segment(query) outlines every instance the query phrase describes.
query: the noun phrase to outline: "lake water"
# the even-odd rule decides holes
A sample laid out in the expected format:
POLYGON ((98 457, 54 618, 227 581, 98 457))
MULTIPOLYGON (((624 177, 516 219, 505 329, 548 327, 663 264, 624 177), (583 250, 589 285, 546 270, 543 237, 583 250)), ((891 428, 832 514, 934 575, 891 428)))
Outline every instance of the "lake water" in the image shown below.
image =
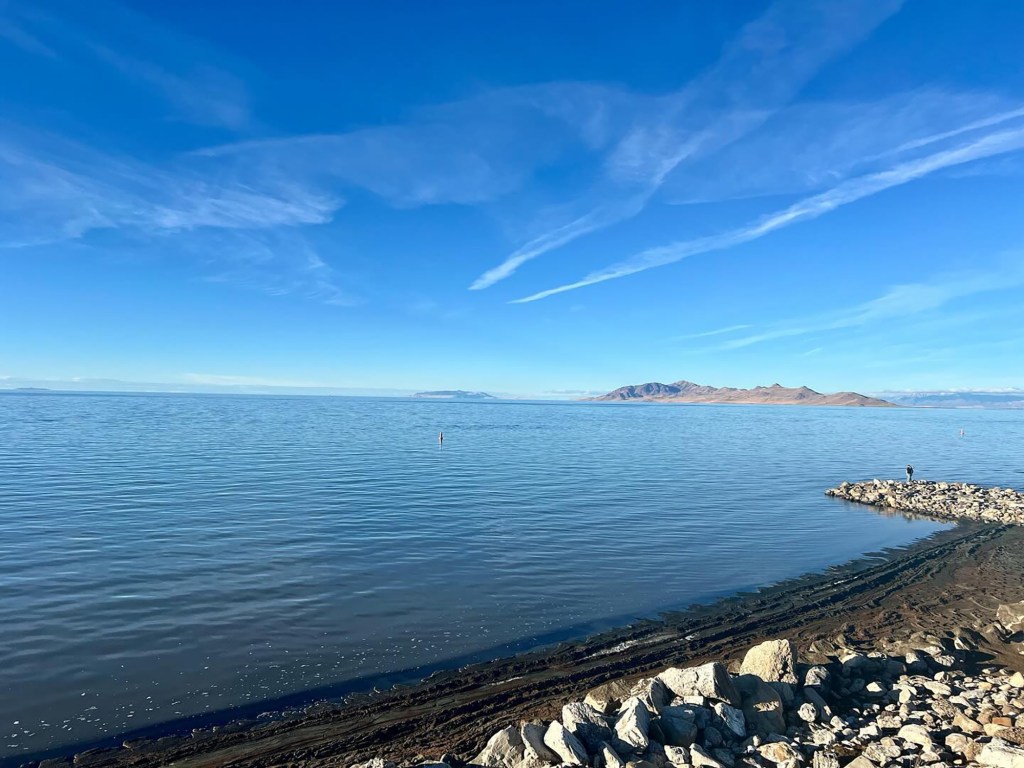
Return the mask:
POLYGON ((1021 487, 1024 482, 1024 412, 424 401, 420 400, 172 395, 6 394, 0 396, 0 753, 6 759, 128 732, 148 725, 321 688, 333 693, 392 683, 413 671, 504 654, 827 567, 884 547, 904 545, 938 530, 939 524, 883 515, 824 497, 823 489, 842 480, 899 476, 910 461, 918 476, 1021 487))

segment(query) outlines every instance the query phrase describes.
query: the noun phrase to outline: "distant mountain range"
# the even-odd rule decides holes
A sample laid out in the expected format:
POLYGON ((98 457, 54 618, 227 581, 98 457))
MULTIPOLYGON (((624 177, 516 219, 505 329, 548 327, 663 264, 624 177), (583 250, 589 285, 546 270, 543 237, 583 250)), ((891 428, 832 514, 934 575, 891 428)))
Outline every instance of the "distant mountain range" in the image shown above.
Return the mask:
POLYGON ((954 408, 1022 409, 1024 409, 1024 389, 999 391, 932 391, 880 393, 882 397, 901 405, 921 407, 954 408))
POLYGON ((469 400, 498 399, 493 396, 484 392, 475 392, 459 390, 444 390, 440 391, 429 391, 416 393, 411 397, 425 399, 448 399, 469 400))
POLYGON ((878 407, 896 407, 892 402, 851 392, 842 392, 831 394, 823 394, 805 387, 790 388, 775 384, 768 387, 760 386, 750 389, 701 385, 682 380, 671 384, 665 384, 656 382, 622 387, 606 394, 586 399, 593 401, 635 401, 699 403, 768 404, 791 405, 878 407))

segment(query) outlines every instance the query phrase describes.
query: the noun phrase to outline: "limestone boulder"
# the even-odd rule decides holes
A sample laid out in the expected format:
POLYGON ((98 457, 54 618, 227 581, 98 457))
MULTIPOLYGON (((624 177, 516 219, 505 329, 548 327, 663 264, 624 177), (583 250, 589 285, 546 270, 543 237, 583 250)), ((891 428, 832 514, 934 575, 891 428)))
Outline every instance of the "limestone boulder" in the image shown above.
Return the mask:
POLYGON ((644 752, 650 744, 649 732, 651 723, 651 714, 641 699, 637 697, 632 697, 625 702, 615 723, 615 742, 617 746, 625 745, 630 749, 638 753, 644 752))
POLYGON ((658 678, 674 696, 682 698, 693 696, 701 696, 711 699, 725 702, 735 706, 740 704, 740 697, 726 668, 718 662, 711 662, 700 666, 684 668, 670 668, 659 674, 658 678))
POLYGON ((724 763, 712 755, 699 745, 695 744, 690 748, 690 758, 692 765, 696 768, 727 768, 724 763))
POLYGON ((524 762, 530 764, 557 764, 561 758, 544 743, 546 728, 540 723, 524 723, 520 730, 520 735, 523 742, 525 755, 524 762))
POLYGON ((680 747, 689 747, 695 742, 699 732, 699 728, 694 712, 690 707, 682 706, 671 706, 663 709, 657 721, 657 725, 660 730, 666 745, 680 747))
POLYGON ((573 702, 562 707, 561 721, 565 728, 575 735, 591 754, 596 754, 601 744, 612 740, 613 734, 612 726, 615 719, 605 716, 584 702, 573 702))
POLYGON ((586 765, 589 761, 589 756, 584 746, 578 738, 557 721, 552 721, 544 735, 544 744, 559 757, 563 765, 574 766, 586 765))
POLYGON ((593 689, 586 695, 584 702, 602 714, 609 715, 617 712, 622 702, 631 695, 634 684, 620 680, 616 680, 601 685, 593 689))
POLYGON ((1024 601, 1020 602, 1000 605, 997 610, 996 615, 997 619, 1005 628, 1014 633, 1024 631, 1024 601))
POLYGON ((690 754, 688 749, 684 747, 674 746, 669 745, 664 747, 664 751, 668 764, 677 768, 682 768, 690 765, 690 754))
POLYGON ((481 766, 485 768, 517 768, 525 760, 525 746, 519 729, 511 726, 498 731, 491 737, 482 751, 470 761, 472 765, 481 766))
POLYGON ((999 739, 993 739, 993 741, 985 745, 981 750, 976 759, 979 765, 994 768, 1024 768, 1024 748, 1010 744, 999 739))
POLYGON ((1009 727, 1004 728, 997 732, 996 736, 1002 740, 1018 746, 1024 746, 1024 727, 1009 727))
POLYGON ((717 716, 720 729, 739 739, 746 738, 746 723, 744 714, 742 710, 732 706, 723 702, 716 702, 712 708, 717 716))
POLYGON ((798 683, 796 672, 796 665, 797 657, 795 645, 788 639, 766 641, 750 649, 745 655, 740 670, 741 675, 755 675, 766 682, 780 682, 794 685, 798 683))
POLYGON ((752 675, 742 675, 736 679, 737 686, 742 693, 742 707, 748 730, 763 736, 774 733, 785 733, 786 727, 783 702, 779 694, 759 677, 752 675))
POLYGON ((805 674, 804 681, 804 686, 824 689, 828 689, 831 685, 831 675, 828 669, 823 666, 817 665, 809 668, 805 674))
POLYGON ((673 694, 659 677, 642 679, 636 682, 629 694, 640 699, 652 714, 660 712, 662 708, 669 705, 673 698, 673 694))
POLYGON ((785 764, 801 760, 802 756, 798 751, 788 744, 784 742, 772 742, 758 747, 757 752, 764 758, 776 764, 785 764))
POLYGON ((907 742, 918 745, 927 750, 932 750, 934 747, 932 736, 928 729, 922 725, 916 724, 904 725, 899 731, 897 737, 907 742))
POLYGON ((610 744, 604 743, 598 751, 595 762, 596 768, 626 768, 626 764, 610 744))

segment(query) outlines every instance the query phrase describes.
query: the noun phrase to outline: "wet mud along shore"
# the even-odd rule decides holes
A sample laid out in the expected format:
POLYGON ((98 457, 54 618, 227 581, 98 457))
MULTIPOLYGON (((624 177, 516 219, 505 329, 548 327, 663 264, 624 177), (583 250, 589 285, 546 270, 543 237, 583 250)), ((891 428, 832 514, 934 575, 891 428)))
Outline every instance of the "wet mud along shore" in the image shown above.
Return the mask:
MULTIPOLYGON (((941 635, 954 627, 983 627, 991 622, 998 604, 1024 599, 1024 527, 965 523, 905 549, 893 551, 769 588, 605 633, 582 641, 438 674, 420 684, 366 697, 351 697, 346 704, 313 706, 301 715, 265 722, 254 727, 207 729, 194 734, 77 755, 75 764, 118 768, 132 766, 269 766, 274 765, 347 766, 376 757, 412 763, 448 754, 465 761, 472 758, 498 726, 536 717, 552 719, 566 700, 582 698, 589 689, 611 680, 637 678, 669 666, 739 658, 748 646, 767 637, 789 637, 805 655, 839 638, 844 647, 872 649, 881 641, 926 631, 941 635)), ((1018 646, 993 637, 977 651, 978 658, 1018 669, 1024 668, 1018 646)), ((750 568, 757 568, 757 552, 751 552, 750 568)))

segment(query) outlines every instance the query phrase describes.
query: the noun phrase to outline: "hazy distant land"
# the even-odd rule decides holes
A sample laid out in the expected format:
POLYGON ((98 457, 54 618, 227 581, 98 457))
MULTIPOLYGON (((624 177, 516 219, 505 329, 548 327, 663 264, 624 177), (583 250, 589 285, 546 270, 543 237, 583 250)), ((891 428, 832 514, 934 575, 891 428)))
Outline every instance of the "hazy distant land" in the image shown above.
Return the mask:
POLYGON ((760 386, 749 389, 700 385, 684 380, 669 384, 654 382, 622 387, 603 395, 585 399, 593 401, 651 401, 655 402, 761 404, 874 407, 897 407, 895 403, 853 392, 841 392, 830 394, 823 394, 804 386, 793 388, 774 384, 768 387, 760 386))
POLYGON ((937 391, 881 393, 883 397, 899 405, 938 408, 975 408, 998 409, 1024 409, 1024 390, 1012 389, 1001 391, 937 391))
POLYGON ((425 399, 443 399, 466 400, 482 400, 497 399, 494 396, 484 392, 478 392, 459 390, 443 390, 441 391, 429 391, 416 393, 411 397, 425 399))

